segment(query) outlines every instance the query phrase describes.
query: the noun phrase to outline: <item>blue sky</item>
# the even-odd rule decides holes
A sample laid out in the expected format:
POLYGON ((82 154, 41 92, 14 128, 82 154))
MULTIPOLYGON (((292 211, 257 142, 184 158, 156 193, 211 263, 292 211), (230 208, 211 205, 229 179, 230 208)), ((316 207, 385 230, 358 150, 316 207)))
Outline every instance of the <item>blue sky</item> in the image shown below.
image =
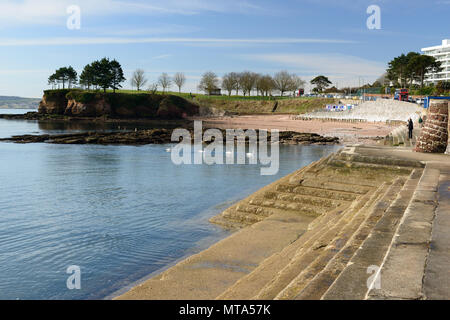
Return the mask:
MULTIPOLYGON (((202 73, 211 70, 222 76, 225 72, 250 70, 256 72, 273 74, 280 70, 288 70, 308 81, 316 75, 324 74, 339 86, 358 85, 359 77, 371 82, 383 73, 389 60, 403 52, 418 51, 423 47, 438 45, 442 39, 450 38, 449 22, 450 0, 409 1, 403 0, 338 0, 283 0, 279 1, 259 0, 119 0, 0 0, 0 95, 14 95, 38 98, 47 87, 47 78, 58 67, 72 65, 79 73, 87 63, 105 56, 117 59, 123 66, 127 79, 136 68, 144 69, 150 82, 155 82, 161 73, 184 72, 188 79, 184 92, 195 91, 202 73), (369 15, 365 12, 370 4, 381 7, 381 30, 369 30, 365 24, 369 15), (78 5, 81 10, 81 29, 72 31, 67 28, 67 8, 71 5, 78 5)), ((129 89, 130 85, 127 80, 122 86, 129 89)))

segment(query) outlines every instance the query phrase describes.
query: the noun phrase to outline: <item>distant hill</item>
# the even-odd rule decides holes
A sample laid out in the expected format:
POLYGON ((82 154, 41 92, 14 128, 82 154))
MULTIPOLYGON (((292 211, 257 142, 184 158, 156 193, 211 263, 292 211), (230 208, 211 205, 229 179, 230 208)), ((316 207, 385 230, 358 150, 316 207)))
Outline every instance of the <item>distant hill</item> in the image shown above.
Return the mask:
POLYGON ((27 98, 8 96, 0 96, 0 109, 37 109, 40 101, 42 99, 34 98, 27 98))

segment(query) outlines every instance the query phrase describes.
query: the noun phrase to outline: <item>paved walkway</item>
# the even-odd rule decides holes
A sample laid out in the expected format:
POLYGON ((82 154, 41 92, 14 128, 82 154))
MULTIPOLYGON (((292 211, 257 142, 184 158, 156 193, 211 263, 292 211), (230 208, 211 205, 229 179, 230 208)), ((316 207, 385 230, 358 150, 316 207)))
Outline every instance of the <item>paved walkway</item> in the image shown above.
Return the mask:
POLYGON ((448 166, 439 166, 441 174, 439 181, 439 186, 437 190, 438 198, 438 205, 435 214, 435 220, 433 224, 432 239, 430 245, 430 251, 425 271, 424 284, 424 291, 426 299, 450 299, 450 222, 450 162, 448 166))

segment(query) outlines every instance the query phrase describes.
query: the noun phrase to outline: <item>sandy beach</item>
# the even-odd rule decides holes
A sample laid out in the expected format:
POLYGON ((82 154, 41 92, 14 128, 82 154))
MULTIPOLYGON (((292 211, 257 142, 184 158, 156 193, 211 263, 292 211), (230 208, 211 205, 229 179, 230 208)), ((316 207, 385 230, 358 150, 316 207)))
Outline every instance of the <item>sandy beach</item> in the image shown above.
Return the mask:
POLYGON ((248 116, 240 116, 200 119, 204 121, 204 126, 214 127, 224 129, 230 128, 255 129, 278 129, 282 131, 294 131, 308 133, 316 133, 325 136, 334 136, 340 138, 341 143, 346 144, 359 143, 370 144, 374 144, 379 140, 389 134, 396 126, 387 124, 382 122, 358 122, 354 123, 348 122, 338 122, 336 121, 330 122, 318 120, 307 121, 294 119, 292 115, 250 115, 248 116))

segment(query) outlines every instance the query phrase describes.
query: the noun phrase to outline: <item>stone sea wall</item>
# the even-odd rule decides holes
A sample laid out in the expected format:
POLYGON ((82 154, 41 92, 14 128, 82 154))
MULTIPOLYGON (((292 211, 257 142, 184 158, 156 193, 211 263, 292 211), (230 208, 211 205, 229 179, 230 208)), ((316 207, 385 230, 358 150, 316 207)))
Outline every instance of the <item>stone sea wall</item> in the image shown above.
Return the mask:
POLYGON ((448 109, 449 101, 447 100, 432 100, 429 109, 427 113, 427 117, 419 138, 417 141, 415 149, 416 152, 435 153, 444 153, 446 150, 448 142, 449 122, 449 107, 448 109))
POLYGON ((449 154, 450 156, 450 103, 449 101, 448 114, 448 140, 446 154, 449 154))

